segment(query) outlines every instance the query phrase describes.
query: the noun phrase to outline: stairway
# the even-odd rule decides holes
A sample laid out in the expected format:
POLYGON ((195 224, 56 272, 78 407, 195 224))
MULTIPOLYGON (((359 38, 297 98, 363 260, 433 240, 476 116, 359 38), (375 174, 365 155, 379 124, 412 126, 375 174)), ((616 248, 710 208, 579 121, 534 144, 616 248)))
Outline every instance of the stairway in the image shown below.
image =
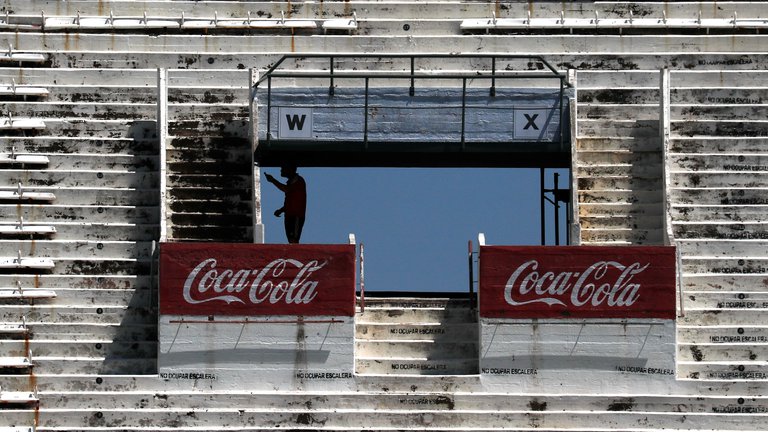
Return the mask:
POLYGON ((580 223, 580 236, 572 243, 587 245, 657 245, 663 242, 663 187, 661 167, 661 147, 658 132, 658 72, 642 71, 579 71, 576 76, 578 111, 573 170, 573 174, 577 181, 577 224, 580 223))
POLYGON ((681 258, 683 315, 678 321, 678 377, 682 379, 714 381, 768 381, 768 333, 765 325, 768 312, 768 199, 768 168, 765 155, 768 151, 768 109, 757 101, 768 86, 768 74, 764 71, 724 71, 697 73, 673 71, 670 75, 670 123, 667 155, 669 236, 678 247, 681 258))
POLYGON ((253 183, 252 152, 248 134, 247 71, 226 72, 221 72, 213 77, 198 73, 194 88, 188 86, 189 76, 183 73, 170 73, 168 80, 168 138, 164 149, 166 160, 167 201, 165 210, 168 224, 167 241, 252 242, 253 183))
POLYGON ((358 308, 356 319, 356 373, 374 375, 470 375, 479 373, 479 330, 476 311, 472 310, 468 300, 444 298, 366 298, 364 311, 358 308))

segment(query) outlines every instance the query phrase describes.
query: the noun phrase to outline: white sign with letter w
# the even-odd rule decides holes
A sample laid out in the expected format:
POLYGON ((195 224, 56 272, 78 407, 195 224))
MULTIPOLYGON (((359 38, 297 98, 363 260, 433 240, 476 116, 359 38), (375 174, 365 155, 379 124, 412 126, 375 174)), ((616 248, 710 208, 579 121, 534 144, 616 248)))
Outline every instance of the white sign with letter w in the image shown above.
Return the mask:
POLYGON ((281 139, 296 139, 298 138, 311 139, 313 129, 312 108, 279 107, 278 112, 278 137, 281 139))

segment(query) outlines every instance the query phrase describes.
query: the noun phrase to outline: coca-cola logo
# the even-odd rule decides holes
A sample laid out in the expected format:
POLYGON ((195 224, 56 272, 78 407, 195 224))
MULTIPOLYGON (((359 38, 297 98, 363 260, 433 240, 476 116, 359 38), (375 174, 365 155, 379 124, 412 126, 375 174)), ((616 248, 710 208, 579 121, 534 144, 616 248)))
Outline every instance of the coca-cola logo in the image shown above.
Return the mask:
POLYGON ((640 297, 641 284, 633 281, 634 277, 648 268, 650 264, 641 265, 638 261, 627 266, 615 261, 598 261, 579 272, 567 271, 556 272, 550 271, 538 272, 539 264, 538 260, 530 260, 518 266, 508 279, 504 291, 504 299, 509 305, 518 306, 540 303, 563 306, 571 305, 575 307, 588 306, 598 307, 604 304, 611 307, 628 307, 635 303, 640 297))
POLYGON ((307 262, 286 258, 275 259, 260 269, 245 269, 217 268, 218 261, 214 258, 209 258, 199 262, 186 277, 183 287, 183 299, 190 304, 197 304, 215 301, 246 304, 246 300, 254 304, 266 303, 273 304, 281 303, 297 305, 311 303, 317 296, 318 281, 311 279, 313 273, 323 268, 328 261, 307 260, 307 262))

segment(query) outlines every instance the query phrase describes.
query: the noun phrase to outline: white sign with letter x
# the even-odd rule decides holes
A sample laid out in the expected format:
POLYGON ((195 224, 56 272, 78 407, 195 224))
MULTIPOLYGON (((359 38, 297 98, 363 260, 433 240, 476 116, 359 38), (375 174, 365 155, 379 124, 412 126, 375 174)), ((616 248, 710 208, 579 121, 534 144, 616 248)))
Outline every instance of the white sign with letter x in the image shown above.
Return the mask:
POLYGON ((278 110, 278 137, 281 139, 312 138, 313 127, 312 110, 311 108, 280 107, 278 110))
POLYGON ((533 140, 548 139, 547 129, 551 121, 550 117, 552 113, 552 109, 542 108, 514 108, 514 139, 528 139, 533 140))

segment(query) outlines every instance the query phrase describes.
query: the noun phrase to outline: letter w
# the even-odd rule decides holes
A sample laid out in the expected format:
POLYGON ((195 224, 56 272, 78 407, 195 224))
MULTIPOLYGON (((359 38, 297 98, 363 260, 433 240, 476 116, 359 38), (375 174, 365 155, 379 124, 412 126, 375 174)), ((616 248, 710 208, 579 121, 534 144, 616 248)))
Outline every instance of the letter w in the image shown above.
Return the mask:
POLYGON ((298 125, 298 130, 303 130, 304 122, 307 116, 303 114, 300 116, 296 114, 292 115, 286 114, 286 119, 290 130, 295 130, 298 125))

